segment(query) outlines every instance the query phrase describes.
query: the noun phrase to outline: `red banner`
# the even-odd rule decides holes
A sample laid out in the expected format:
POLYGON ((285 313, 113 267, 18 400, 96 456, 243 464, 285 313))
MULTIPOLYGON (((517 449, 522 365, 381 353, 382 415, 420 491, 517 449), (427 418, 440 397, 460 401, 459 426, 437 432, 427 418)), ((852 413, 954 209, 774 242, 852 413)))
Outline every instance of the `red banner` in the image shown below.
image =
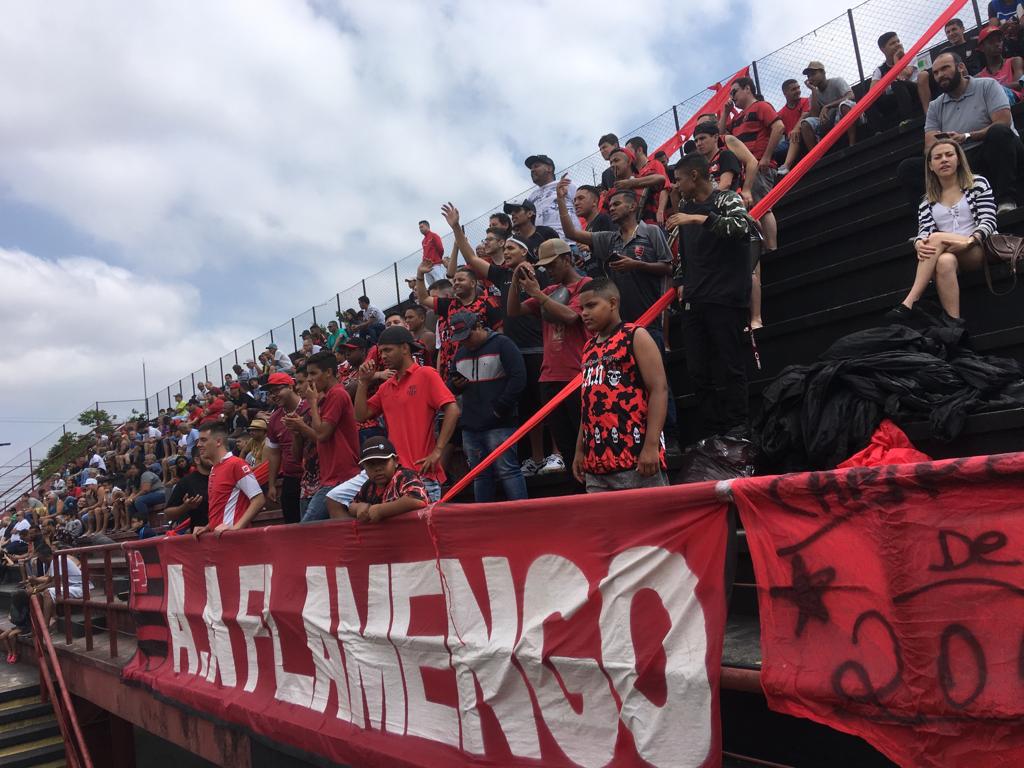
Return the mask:
POLYGON ((745 66, 738 71, 723 84, 716 83, 707 89, 715 91, 708 101, 690 117, 684 125, 674 134, 660 146, 651 153, 652 157, 662 150, 669 158, 681 148, 685 141, 691 137, 696 126, 700 115, 708 113, 720 114, 722 108, 728 99, 732 83, 738 78, 748 76, 749 67, 745 66))
POLYGON ((190 710, 242 726, 275 740, 342 763, 365 766, 539 765, 552 766, 720 766, 718 692, 725 611, 723 580, 727 515, 710 482, 697 485, 489 505, 439 505, 421 519, 409 514, 377 525, 339 522, 248 530, 216 536, 170 538, 129 549, 133 588, 131 606, 138 625, 139 651, 123 675, 190 710))
POLYGON ((762 683, 771 708, 861 736, 901 766, 956 768, 1024 766, 1024 625, 1018 600, 1024 596, 1024 517, 1020 498, 1024 479, 1024 453, 733 481, 732 490, 748 535, 759 591, 763 656, 762 683))

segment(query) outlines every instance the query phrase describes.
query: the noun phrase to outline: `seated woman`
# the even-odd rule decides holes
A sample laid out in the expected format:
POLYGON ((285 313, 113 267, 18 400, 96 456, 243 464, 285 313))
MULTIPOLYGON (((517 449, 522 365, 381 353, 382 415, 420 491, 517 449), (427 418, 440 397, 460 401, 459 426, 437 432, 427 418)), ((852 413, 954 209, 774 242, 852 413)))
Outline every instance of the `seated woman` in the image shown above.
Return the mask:
POLYGON ((907 317, 934 277, 940 303, 946 314, 953 319, 960 319, 960 295, 957 272, 981 269, 985 256, 983 241, 996 232, 996 204, 990 184, 984 177, 972 173, 960 144, 948 139, 939 139, 926 153, 925 182, 926 194, 918 209, 919 230, 914 246, 918 261, 915 281, 906 298, 886 315, 889 319, 899 320, 907 317))

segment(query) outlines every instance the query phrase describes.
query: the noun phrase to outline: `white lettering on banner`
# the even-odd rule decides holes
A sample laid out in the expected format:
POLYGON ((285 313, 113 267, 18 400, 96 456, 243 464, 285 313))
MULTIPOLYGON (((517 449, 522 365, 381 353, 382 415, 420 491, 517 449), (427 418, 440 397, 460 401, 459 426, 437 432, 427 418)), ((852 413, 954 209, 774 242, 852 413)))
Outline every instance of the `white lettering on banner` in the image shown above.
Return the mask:
POLYGON ((452 669, 452 660, 444 641, 444 635, 409 635, 412 598, 424 596, 442 596, 441 584, 435 560, 408 563, 391 564, 391 578, 393 613, 391 629, 389 635, 401 659, 406 687, 407 711, 407 733, 460 747, 458 710, 450 706, 429 701, 426 697, 421 668, 452 669))
POLYGON ((603 667, 610 677, 622 701, 620 716, 632 733, 639 755, 658 768, 683 765, 701 765, 711 749, 712 721, 712 694, 706 667, 706 631, 703 610, 695 595, 698 580, 681 555, 656 547, 635 547, 618 554, 610 565, 608 574, 601 582, 602 606, 600 619, 603 667), (637 676, 634 640, 631 631, 631 610, 634 597, 644 589, 655 590, 669 615, 671 624, 662 644, 666 654, 665 678, 668 693, 664 705, 657 706, 635 687, 637 676))
POLYGON ((200 662, 188 618, 185 612, 185 591, 182 565, 175 564, 167 566, 167 587, 168 595, 166 612, 171 644, 172 667, 175 673, 181 672, 180 656, 181 651, 185 651, 187 662, 186 674, 193 675, 197 673, 200 662))
POLYGON ((332 621, 326 567, 307 567, 306 576, 307 594, 303 611, 303 620, 307 638, 307 644, 311 652, 316 672, 314 691, 311 708, 320 713, 325 712, 332 684, 337 691, 338 703, 336 718, 351 721, 351 709, 349 689, 343 663, 343 655, 337 638, 331 631, 332 621))
POLYGON ((515 648, 515 654, 533 688, 546 723, 561 748, 570 759, 586 768, 605 765, 612 759, 617 734, 618 711, 609 684, 596 659, 550 655, 544 664, 544 622, 553 615, 569 620, 588 601, 589 583, 577 565, 564 557, 553 555, 542 555, 533 561, 528 570, 524 589, 522 634, 515 648), (566 697, 566 692, 581 695, 582 705, 578 715, 566 697))
POLYGON ((296 615, 291 610, 276 618, 270 610, 273 568, 269 563, 238 567, 239 603, 234 622, 224 619, 220 578, 230 578, 220 566, 205 566, 205 600, 201 613, 209 642, 196 644, 188 617, 197 615, 200 601, 192 596, 187 614, 183 565, 167 565, 167 616, 174 669, 228 689, 239 684, 230 633, 241 631, 247 658, 244 691, 255 692, 260 681, 256 638, 269 637, 273 651, 275 699, 325 714, 333 687, 337 695, 336 718, 360 728, 421 737, 462 750, 465 755, 486 755, 480 706, 487 704, 516 759, 543 760, 536 710, 569 760, 587 768, 607 765, 614 757, 621 721, 632 734, 638 756, 657 768, 701 765, 712 751, 713 698, 706 666, 707 641, 704 612, 695 594, 698 580, 681 555, 658 547, 639 545, 613 557, 606 576, 593 586, 577 564, 562 555, 540 555, 528 567, 522 593, 522 615, 508 558, 482 557, 483 585, 475 592, 458 558, 368 566, 365 617, 360 615, 348 567, 335 567, 336 606, 332 604, 327 566, 308 566, 305 571, 306 593, 302 606, 302 631, 289 622, 284 643, 277 624, 296 615), (634 602, 645 589, 658 596, 671 623, 661 644, 665 654, 665 702, 655 703, 638 687, 637 652, 631 624, 634 602), (600 658, 554 655, 545 656, 545 623, 555 618, 567 622, 599 595, 600 658), (429 699, 423 672, 454 670, 459 707, 429 699), (292 673, 285 669, 285 650, 294 664, 302 646, 289 641, 304 634, 315 674, 292 673), (439 615, 423 616, 437 622, 437 634, 414 634, 418 611, 446 610, 446 634, 439 615), (477 594, 485 586, 489 621, 477 594))
POLYGON ((406 707, 403 669, 396 650, 388 638, 388 631, 391 620, 390 573, 388 564, 376 564, 369 567, 369 576, 366 623, 363 627, 357 608, 347 568, 336 568, 339 615, 338 637, 343 647, 351 697, 351 721, 360 728, 372 727, 403 735, 406 728, 406 707), (369 715, 369 722, 364 722, 363 709, 364 699, 369 715), (385 723, 385 698, 387 699, 385 723))
POLYGON ((239 567, 239 603, 236 620, 242 632, 245 643, 247 662, 247 676, 243 691, 252 692, 256 689, 259 679, 259 668, 255 641, 256 637, 265 637, 269 634, 263 620, 263 615, 269 611, 269 585, 267 581, 267 566, 262 564, 239 567), (248 609, 250 597, 255 592, 263 597, 263 609, 257 614, 249 614, 248 609))
POLYGON ((216 566, 207 566, 204 570, 207 595, 203 616, 207 629, 210 645, 209 665, 205 676, 207 682, 216 684, 219 673, 221 684, 226 687, 236 687, 236 670, 229 632, 222 619, 223 610, 216 566))
POLYGON ((490 631, 460 562, 456 559, 441 559, 441 567, 450 592, 448 605, 449 641, 456 671, 461 713, 463 749, 474 754, 485 754, 477 703, 476 682, 480 687, 484 701, 490 706, 504 733, 512 755, 540 760, 541 752, 529 689, 518 667, 512 663, 512 655, 519 629, 516 593, 508 558, 484 557, 483 564, 487 587, 491 621, 490 631))

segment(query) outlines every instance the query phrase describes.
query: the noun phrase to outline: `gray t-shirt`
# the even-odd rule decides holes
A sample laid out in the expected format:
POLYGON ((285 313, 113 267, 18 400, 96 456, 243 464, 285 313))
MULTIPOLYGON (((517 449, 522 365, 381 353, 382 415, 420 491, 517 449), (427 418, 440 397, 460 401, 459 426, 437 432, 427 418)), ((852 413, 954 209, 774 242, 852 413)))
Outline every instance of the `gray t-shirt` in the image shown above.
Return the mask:
MULTIPOLYGON (((944 93, 930 103, 927 114, 924 129, 926 133, 931 132, 966 133, 983 130, 993 123, 992 115, 1003 109, 1010 109, 1009 101, 1003 86, 992 78, 980 78, 972 77, 968 79, 966 88, 958 99, 944 93)), ((973 140, 962 145, 965 150, 980 144, 980 141, 973 140)), ((1011 119, 1010 126, 1016 135, 1017 131, 1011 119)))
POLYGON ((847 82, 842 77, 836 77, 827 79, 823 90, 812 89, 812 102, 810 106, 810 111, 812 116, 817 116, 823 106, 836 101, 851 91, 847 82))
POLYGON ((140 481, 140 486, 149 484, 150 488, 150 491, 163 490, 163 484, 161 478, 156 474, 151 471, 146 471, 141 474, 140 481))
POLYGON ((633 237, 625 244, 619 230, 592 233, 592 253, 618 287, 621 294, 621 316, 624 322, 635 322, 645 310, 658 300, 667 288, 669 275, 661 276, 639 271, 616 272, 608 265, 613 254, 622 253, 631 258, 648 263, 672 263, 672 257, 663 231, 658 227, 640 222, 633 237))

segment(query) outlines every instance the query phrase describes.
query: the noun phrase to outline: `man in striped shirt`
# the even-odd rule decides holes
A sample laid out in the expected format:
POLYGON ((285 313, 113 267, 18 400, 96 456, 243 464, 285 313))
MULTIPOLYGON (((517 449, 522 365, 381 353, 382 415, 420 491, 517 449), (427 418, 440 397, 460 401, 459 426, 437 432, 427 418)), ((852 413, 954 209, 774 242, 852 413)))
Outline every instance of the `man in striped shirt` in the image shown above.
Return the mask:
POLYGON ((248 464, 241 458, 233 455, 228 449, 228 438, 225 424, 221 422, 209 422, 200 426, 198 445, 201 454, 212 466, 208 483, 208 502, 209 520, 206 526, 197 527, 194 532, 197 536, 206 531, 238 530, 249 526, 254 518, 264 507, 265 497, 248 464))

